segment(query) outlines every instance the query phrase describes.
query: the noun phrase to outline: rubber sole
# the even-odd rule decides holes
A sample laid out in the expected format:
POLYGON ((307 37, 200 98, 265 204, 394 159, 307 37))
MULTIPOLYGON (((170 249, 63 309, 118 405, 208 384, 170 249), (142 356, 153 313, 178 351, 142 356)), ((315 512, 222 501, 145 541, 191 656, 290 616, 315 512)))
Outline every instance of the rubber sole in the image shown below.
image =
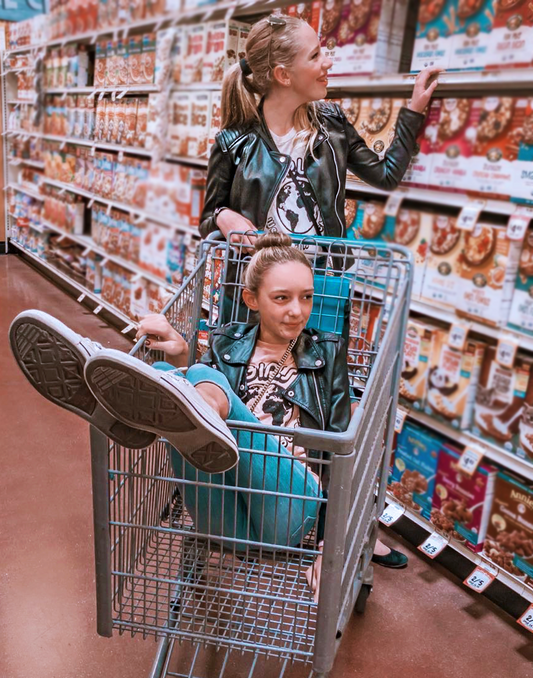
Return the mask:
POLYGON ((151 431, 167 439, 192 466, 207 473, 221 473, 230 469, 238 462, 238 450, 235 440, 220 417, 194 391, 192 386, 178 384, 164 372, 159 371, 125 354, 112 350, 100 352, 88 361, 85 371, 87 383, 100 403, 117 418, 131 425, 135 423, 145 430, 151 431))
POLYGON ((91 352, 83 346, 83 338, 56 319, 41 311, 26 311, 15 318, 10 327, 9 334, 11 348, 16 361, 29 382, 41 395, 51 402, 80 416, 121 446, 136 449, 142 449, 154 443, 157 437, 153 434, 124 424, 104 410, 95 398, 85 380, 84 369, 91 352))

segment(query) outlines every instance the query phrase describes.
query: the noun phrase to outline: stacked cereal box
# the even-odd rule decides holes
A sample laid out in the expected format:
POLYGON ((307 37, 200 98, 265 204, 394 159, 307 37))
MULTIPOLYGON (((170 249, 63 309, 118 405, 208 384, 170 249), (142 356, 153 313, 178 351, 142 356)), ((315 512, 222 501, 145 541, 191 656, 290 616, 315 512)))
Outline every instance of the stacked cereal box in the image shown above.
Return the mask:
POLYGON ((481 100, 472 98, 448 98, 442 100, 436 142, 432 157, 430 184, 436 186, 452 190, 464 191, 474 189, 473 178, 469 170, 469 164, 467 160, 472 156, 476 135, 476 131, 481 109, 481 100))
POLYGON ((399 0, 324 0, 322 10, 321 43, 325 54, 333 60, 331 75, 346 75, 397 72, 399 67, 401 48, 400 36, 403 32, 407 13, 407 2, 399 0))
POLYGON ((509 316, 508 325, 513 329, 533 335, 533 230, 529 230, 524 241, 521 254, 509 316))
POLYGON ((496 14, 491 36, 488 63, 488 68, 505 68, 526 67, 530 66, 533 55, 533 8, 529 0, 496 0, 496 14))
POLYGON ((431 512, 434 487, 441 441, 438 437, 427 430, 411 422, 406 422, 397 438, 397 442, 391 476, 389 480, 391 492, 401 503, 416 511, 420 511, 425 518, 429 519, 431 512))
POLYGON ((221 82, 225 72, 237 62, 239 53, 243 51, 247 36, 251 27, 245 23, 232 20, 211 21, 207 26, 206 47, 202 65, 202 82, 221 82))
POLYGON ((382 157, 391 144, 395 135, 396 123, 401 107, 406 104, 406 100, 402 99, 380 98, 360 100, 360 108, 357 120, 357 130, 369 148, 382 157))
POLYGON ((452 348, 448 345, 449 337, 448 332, 441 331, 435 333, 428 374, 426 413, 458 429, 468 429, 471 423, 476 391, 485 348, 484 343, 467 339, 462 350, 452 348))
POLYGON ((512 187, 513 185, 512 198, 522 202, 533 203, 533 171, 532 167, 533 155, 533 101, 528 99, 525 115, 522 126, 517 157, 512 166, 513 176, 512 187))
POLYGON ((509 474, 499 473, 496 480, 495 489, 484 547, 484 554, 495 564, 512 574, 523 579, 533 578, 533 489, 509 474))
POLYGON ((418 137, 414 155, 411 160, 403 179, 403 184, 421 188, 427 188, 431 182, 433 155, 437 145, 437 138, 442 100, 440 99, 433 99, 430 104, 424 123, 418 137))
POLYGON ((422 288, 421 300, 427 303, 440 306, 449 310, 455 310, 460 287, 460 261, 462 249, 462 232, 456 227, 456 217, 442 213, 431 215, 431 233, 422 288))
POLYGON ((404 352, 399 391, 400 395, 400 402, 417 410, 423 410, 426 402, 428 375, 431 357, 434 345, 434 339, 439 329, 425 322, 411 319, 408 324, 404 346, 404 352))
POLYGON ((533 438, 528 438, 533 432, 532 420, 533 404, 533 363, 531 359, 521 354, 517 355, 512 368, 504 367, 497 362, 495 348, 487 347, 478 385, 474 410, 474 420, 472 430, 474 434, 490 440, 523 458, 533 459, 533 438))
POLYGON ((413 255, 415 265, 413 275, 413 283, 411 296, 412 300, 419 300, 422 293, 430 240, 432 235, 433 215, 428 213, 413 209, 401 208, 398 213, 395 223, 393 237, 394 242, 409 249, 413 255))
POLYGON ((411 71, 419 71, 428 66, 449 67, 453 50, 454 36, 457 30, 457 8, 458 0, 421 0, 419 7, 418 19, 411 66, 411 71))
POLYGON ((450 57, 449 68, 461 70, 481 70, 485 68, 491 57, 493 38, 492 34, 494 18, 494 0, 459 0, 457 7, 457 16, 456 31, 452 41, 452 51, 450 57))
POLYGON ((520 243, 507 237, 506 227, 478 222, 471 233, 465 233, 461 258, 460 287, 456 310, 458 315, 474 319, 493 326, 505 326, 509 316, 520 253, 520 243))
POLYGON ((464 543, 471 551, 478 552, 482 550, 487 529, 497 472, 496 468, 482 462, 472 476, 462 473, 458 465, 461 452, 449 445, 443 445, 439 453, 437 472, 432 502, 431 521, 437 529, 464 543))

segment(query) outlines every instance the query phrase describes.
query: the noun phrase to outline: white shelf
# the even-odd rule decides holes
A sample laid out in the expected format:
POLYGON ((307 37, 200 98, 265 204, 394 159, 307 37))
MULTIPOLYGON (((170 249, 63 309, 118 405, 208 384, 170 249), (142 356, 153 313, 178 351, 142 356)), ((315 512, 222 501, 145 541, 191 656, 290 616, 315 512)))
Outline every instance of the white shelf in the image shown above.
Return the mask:
POLYGON ((71 240, 83 246, 87 249, 107 260, 115 263, 123 268, 132 272, 139 276, 171 291, 175 291, 177 288, 169 282, 150 273, 141 267, 119 256, 110 254, 104 249, 96 245, 91 237, 87 235, 73 234, 49 222, 43 220, 42 225, 48 229, 62 235, 71 240))
MULTIPOLYGON (((460 209, 470 202, 473 198, 461 193, 454 193, 443 190, 431 189, 425 189, 400 186, 394 192, 402 195, 404 200, 411 200, 444 206, 455 207, 460 209)), ((509 216, 514 213, 517 208, 517 203, 505 201, 486 199, 481 196, 478 198, 485 201, 484 212, 509 216)), ((375 188, 364 183, 353 179, 346 180, 346 189, 353 192, 374 195, 380 197, 387 198, 391 192, 375 188)))
POLYGON ((99 306, 104 308, 127 326, 137 327, 137 323, 121 312, 106 301, 102 299, 100 295, 92 292, 82 285, 71 278, 66 274, 48 263, 43 259, 32 252, 23 246, 15 240, 10 238, 9 243, 13 245, 23 252, 25 256, 29 257, 58 277, 66 282, 79 292, 92 300, 99 306))
POLYGON ((407 412, 410 419, 420 423, 440 434, 463 446, 473 445, 482 449, 485 458, 519 475, 529 481, 533 481, 533 463, 520 458, 497 445, 478 437, 467 431, 460 431, 424 413, 413 409, 409 409, 402 403, 399 407, 407 412))
POLYGON ((8 188, 24 193, 29 196, 39 201, 44 202, 44 196, 20 184, 12 183, 8 185, 8 188))
POLYGON ((421 302, 411 300, 410 305, 411 311, 451 324, 458 322, 469 327, 470 331, 488 337, 498 340, 503 334, 512 336, 517 339, 520 348, 528 351, 533 352, 533 337, 521 332, 505 327, 493 327, 482 323, 457 316, 454 312, 421 302))
MULTIPOLYGON (((522 581, 505 570, 496 565, 490 560, 481 554, 476 554, 471 551, 462 544, 451 538, 448 543, 448 546, 472 562, 476 566, 481 566, 486 565, 498 571, 497 580, 498 581, 530 602, 533 602, 533 589, 522 581)), ((430 534, 434 532, 439 532, 432 523, 424 518, 419 514, 406 507, 406 510, 404 515, 418 526, 421 527, 430 534)), ((388 504, 392 503, 402 505, 393 495, 387 493, 386 500, 388 504)))
POLYGON ((94 85, 85 87, 76 87, 54 88, 44 90, 44 94, 70 94, 74 95, 81 94, 93 94, 95 96, 101 93, 108 93, 125 94, 130 93, 134 94, 141 93, 148 93, 159 92, 160 90, 156 84, 132 84, 125 86, 107 86, 103 87, 94 85))
POLYGON ((167 155, 165 159, 170 162, 174 162, 198 166, 198 167, 207 168, 208 164, 208 159, 206 158, 191 157, 185 156, 179 156, 167 155))
POLYGON ((7 100, 7 104, 10 105, 20 105, 25 104, 34 105, 35 101, 33 98, 31 99, 11 99, 7 100))
POLYGON ((21 130, 8 130, 6 136, 21 136, 30 138, 41 139, 49 141, 54 141, 67 144, 79 145, 104 150, 121 152, 131 154, 139 155, 151 158, 153 153, 144 148, 133 146, 128 146, 116 144, 109 144, 98 141, 65 136, 48 134, 39 132, 28 132, 21 130))
POLYGON ((190 233, 195 236, 199 237, 199 233, 198 229, 178 222, 171 222, 167 216, 162 216, 146 212, 146 211, 134 206, 101 197, 101 196, 79 188, 73 185, 53 180, 43 176, 43 182, 47 184, 82 196, 95 201, 137 216, 144 219, 172 228, 184 233, 190 233))
POLYGON ((175 83, 172 87, 172 91, 182 92, 195 91, 211 91, 221 91, 222 87, 222 82, 195 82, 191 83, 175 83))
POLYGON ((13 166, 17 166, 24 165, 44 170, 44 161, 37 161, 28 159, 24 159, 16 157, 8 157, 8 163, 13 166))

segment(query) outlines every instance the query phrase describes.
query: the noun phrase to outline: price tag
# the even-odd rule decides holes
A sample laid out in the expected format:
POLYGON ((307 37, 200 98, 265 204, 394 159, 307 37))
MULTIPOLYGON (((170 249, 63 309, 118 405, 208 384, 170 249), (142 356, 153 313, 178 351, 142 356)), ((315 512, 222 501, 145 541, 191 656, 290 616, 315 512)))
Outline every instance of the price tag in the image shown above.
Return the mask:
POLYGON ((396 410, 394 430, 398 435, 402 431, 405 420, 407 416, 407 412, 399 408, 396 410))
POLYGON ((533 605, 531 605, 516 622, 518 623, 531 632, 533 632, 533 605))
POLYGON ((394 191, 390 193, 390 194, 385 204, 384 209, 384 214, 392 217, 396 217, 399 211, 402 202, 405 196, 399 191, 394 191))
POLYGON ((480 567, 476 567, 469 577, 466 578, 463 583, 474 591, 481 593, 495 580, 495 576, 487 571, 480 567))
POLYGON ((513 367, 516 353, 518 348, 518 344, 514 337, 502 336, 498 342, 496 354, 496 361, 503 367, 511 369, 513 367))
POLYGON ((457 220, 457 227, 463 230, 469 231, 473 230, 486 203, 482 200, 473 200, 465 205, 461 210, 457 220))
POLYGON ((463 452, 459 460, 458 465, 459 470, 469 476, 473 476, 483 458, 483 452, 480 450, 473 447, 467 446, 463 452))
POLYGON ((459 323, 453 323, 450 329, 448 336, 448 346, 461 352, 463 351, 468 335, 469 327, 463 324, 459 323))
POLYGON ((394 524, 405 512, 405 508, 397 504, 391 503, 384 510, 379 519, 380 522, 387 526, 394 524))
POLYGON ((427 538, 425 542, 417 548, 426 554, 429 558, 433 559, 437 557, 444 549, 448 545, 448 540, 444 537, 435 532, 427 538))
POLYGON ((530 222, 533 217, 533 214, 525 214, 520 210, 516 210, 515 213, 510 216, 507 226, 507 238, 510 240, 522 241, 524 238, 530 222))

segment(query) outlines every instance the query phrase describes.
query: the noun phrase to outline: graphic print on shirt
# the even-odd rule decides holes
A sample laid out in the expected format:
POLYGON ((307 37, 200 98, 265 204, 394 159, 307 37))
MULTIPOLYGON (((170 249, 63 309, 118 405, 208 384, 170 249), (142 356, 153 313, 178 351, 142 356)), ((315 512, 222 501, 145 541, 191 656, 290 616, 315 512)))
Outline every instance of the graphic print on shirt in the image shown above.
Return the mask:
MULTIPOLYGON (((271 383, 267 391, 255 408, 254 413, 263 423, 270 421, 276 426, 295 426, 299 423, 295 419, 294 406, 282 397, 281 392, 287 389, 297 376, 297 367, 285 366, 271 383)), ((266 363, 248 364, 246 379, 248 391, 242 399, 245 404, 253 401, 264 388, 269 379, 277 369, 277 363, 266 363)))
POLYGON ((287 232, 302 235, 322 235, 324 230, 319 208, 304 169, 304 159, 299 157, 291 160, 290 168, 281 185, 270 211, 266 226, 266 230, 277 230, 281 228, 287 232), (310 219, 300 192, 305 195, 308 203, 314 206, 314 224, 310 219), (316 234, 315 222, 319 230, 316 234))

